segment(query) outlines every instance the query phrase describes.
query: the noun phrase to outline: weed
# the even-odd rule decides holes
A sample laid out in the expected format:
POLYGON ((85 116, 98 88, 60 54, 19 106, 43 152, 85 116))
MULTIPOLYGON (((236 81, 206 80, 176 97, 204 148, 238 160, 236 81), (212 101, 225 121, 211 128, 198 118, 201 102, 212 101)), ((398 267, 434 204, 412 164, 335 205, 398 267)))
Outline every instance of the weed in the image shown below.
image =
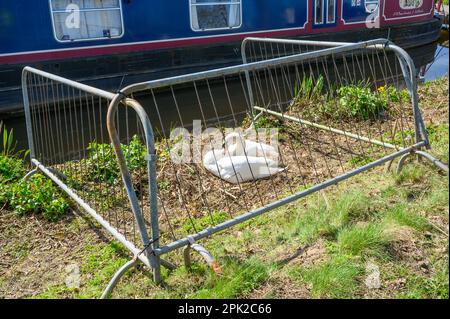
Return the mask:
POLYGON ((28 155, 29 151, 16 151, 17 142, 14 143, 14 132, 12 128, 9 132, 8 132, 7 128, 3 125, 3 122, 0 122, 0 131, 1 133, 2 129, 3 126, 2 142, 2 149, 0 153, 0 155, 4 156, 5 157, 17 157, 21 156, 24 158, 28 155))
POLYGON ((303 102, 316 101, 321 99, 325 86, 325 82, 323 76, 321 75, 316 79, 312 76, 307 77, 305 74, 302 81, 294 87, 294 98, 296 102, 303 102))
POLYGON ((52 221, 56 220, 68 210, 69 205, 65 199, 60 194, 58 190, 51 180, 39 174, 36 174, 28 180, 23 180, 15 184, 13 184, 8 195, 9 206, 14 209, 17 214, 22 215, 30 213, 40 214, 45 218, 52 221))
POLYGON ((361 83, 356 85, 349 85, 339 88, 337 92, 340 105, 346 112, 348 117, 362 118, 365 120, 372 118, 376 118, 381 112, 387 110, 388 106, 388 101, 380 95, 373 91, 366 85, 361 83))
POLYGON ((3 184, 14 182, 23 177, 25 173, 25 167, 22 160, 18 158, 2 155, 0 155, 0 185, 3 184))
MULTIPOLYGON (((94 181, 105 182, 109 184, 114 184, 118 182, 120 174, 119 167, 117 163, 116 156, 110 144, 101 144, 94 142, 92 142, 88 145, 89 157, 86 161, 86 165, 88 169, 87 176, 90 180, 94 181)), ((146 153, 146 148, 142 143, 137 135, 134 135, 128 145, 121 145, 122 150, 129 170, 132 172, 138 169, 146 167, 147 163, 145 159, 146 153)))

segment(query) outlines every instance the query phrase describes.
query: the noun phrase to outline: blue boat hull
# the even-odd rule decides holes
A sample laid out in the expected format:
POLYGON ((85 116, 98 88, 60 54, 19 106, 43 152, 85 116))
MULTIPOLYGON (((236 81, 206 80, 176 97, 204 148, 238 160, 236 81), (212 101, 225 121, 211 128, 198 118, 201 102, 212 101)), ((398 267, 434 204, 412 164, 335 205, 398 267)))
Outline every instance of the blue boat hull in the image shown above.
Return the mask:
MULTIPOLYGON (((0 114, 4 116, 23 112, 21 85, 21 71, 24 66, 28 65, 103 89, 114 92, 129 84, 220 67, 241 63, 240 41, 233 41, 228 43, 221 43, 154 50, 142 52, 122 53, 90 57, 63 59, 30 63, 23 63, 0 65, 0 114)), ((387 28, 368 30, 367 29, 317 33, 310 35, 301 35, 294 38, 322 40, 339 39, 343 41, 355 42, 375 38, 388 38, 397 44, 409 50, 418 68, 432 61, 436 45, 428 45, 438 40, 441 23, 439 19, 434 18, 432 20, 405 25, 394 26, 387 28)))

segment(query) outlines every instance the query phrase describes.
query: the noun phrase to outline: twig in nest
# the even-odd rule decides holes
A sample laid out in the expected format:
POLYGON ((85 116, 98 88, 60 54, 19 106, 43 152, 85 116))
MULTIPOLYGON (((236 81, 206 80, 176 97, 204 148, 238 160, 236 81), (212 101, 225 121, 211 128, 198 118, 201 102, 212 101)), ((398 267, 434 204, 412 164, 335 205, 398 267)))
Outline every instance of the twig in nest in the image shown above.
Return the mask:
POLYGON ((0 212, 2 212, 7 205, 7 203, 6 203, 0 208, 0 212))
POLYGON ((225 190, 220 188, 221 191, 223 192, 227 195, 235 200, 237 200, 237 197, 225 190))

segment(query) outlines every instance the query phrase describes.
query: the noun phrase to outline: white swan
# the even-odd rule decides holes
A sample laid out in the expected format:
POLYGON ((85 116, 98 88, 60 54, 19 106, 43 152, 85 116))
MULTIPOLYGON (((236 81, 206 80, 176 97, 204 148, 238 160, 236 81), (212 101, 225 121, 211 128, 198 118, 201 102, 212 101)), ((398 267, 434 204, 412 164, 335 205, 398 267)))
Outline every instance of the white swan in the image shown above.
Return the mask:
POLYGON ((214 149, 209 151, 203 156, 203 164, 206 169, 211 172, 215 175, 219 177, 221 176, 220 173, 220 167, 217 163, 226 156, 226 152, 224 149, 220 150, 214 149))
POLYGON ((235 144, 229 145, 235 153, 227 152, 228 148, 219 150, 214 149, 206 153, 203 158, 203 164, 205 168, 216 176, 226 181, 234 184, 251 181, 268 177, 277 174, 285 169, 277 166, 277 162, 263 156, 262 157, 243 155, 235 155, 244 153, 243 149, 245 146, 241 138, 235 144))

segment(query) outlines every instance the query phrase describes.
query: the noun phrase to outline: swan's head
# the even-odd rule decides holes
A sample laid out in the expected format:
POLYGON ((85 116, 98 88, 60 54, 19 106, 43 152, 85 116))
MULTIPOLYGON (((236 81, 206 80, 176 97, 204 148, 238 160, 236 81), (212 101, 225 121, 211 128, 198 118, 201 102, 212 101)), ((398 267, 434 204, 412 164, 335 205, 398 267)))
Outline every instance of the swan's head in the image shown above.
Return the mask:
POLYGON ((228 134, 225 138, 225 147, 231 155, 244 155, 245 145, 245 141, 241 134, 236 132, 235 132, 228 134))

